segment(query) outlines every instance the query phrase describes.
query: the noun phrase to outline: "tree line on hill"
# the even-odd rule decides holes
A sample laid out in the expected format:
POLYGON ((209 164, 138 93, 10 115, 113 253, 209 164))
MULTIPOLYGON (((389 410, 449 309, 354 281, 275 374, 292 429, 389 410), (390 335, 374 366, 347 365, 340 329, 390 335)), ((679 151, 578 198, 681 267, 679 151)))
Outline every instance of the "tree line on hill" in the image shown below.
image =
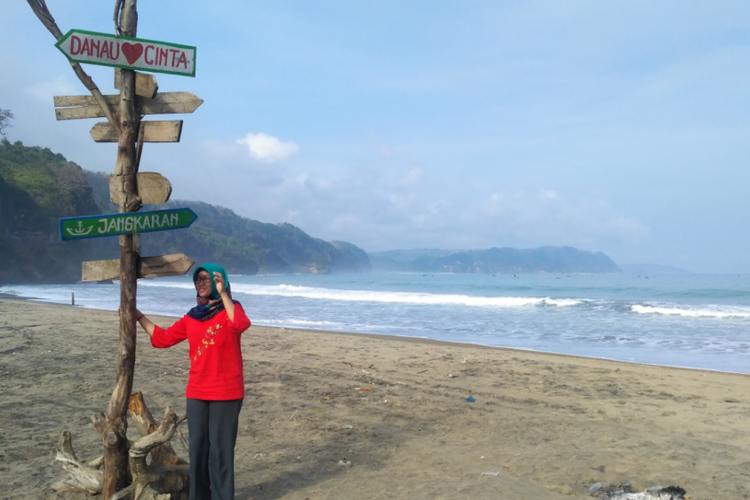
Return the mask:
MULTIPOLYGON (((78 281, 81 274, 81 261, 113 259, 120 257, 117 237, 74 241, 62 243, 59 237, 59 219, 63 217, 94 215, 118 212, 117 206, 109 201, 109 189, 106 174, 87 171, 46 148, 25 146, 20 142, 11 143, 5 138, 0 143, 0 258, 4 264, 0 269, 0 283, 61 283, 78 281)), ((369 258, 363 250, 350 243, 338 241, 328 242, 313 237, 289 223, 269 224, 241 217, 228 209, 195 201, 177 201, 158 206, 144 206, 144 210, 155 210, 186 205, 198 213, 199 219, 188 229, 141 234, 143 256, 183 252, 197 262, 215 261, 220 263, 231 273, 252 274, 259 273, 316 273, 361 272, 370 270, 369 258)))

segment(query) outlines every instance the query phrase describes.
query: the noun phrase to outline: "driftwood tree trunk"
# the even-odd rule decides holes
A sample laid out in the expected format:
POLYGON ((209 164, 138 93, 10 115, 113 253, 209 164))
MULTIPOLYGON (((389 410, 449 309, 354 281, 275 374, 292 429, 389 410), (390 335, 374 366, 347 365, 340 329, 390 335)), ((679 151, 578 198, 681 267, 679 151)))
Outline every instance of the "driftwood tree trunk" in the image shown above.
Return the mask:
MULTIPOLYGON (((143 399, 141 391, 132 394, 129 401, 128 412, 131 418, 134 422, 138 431, 141 436, 146 436, 150 435, 156 431, 159 425, 154 419, 143 399)), ((168 440, 152 450, 150 455, 152 464, 157 464, 162 467, 169 467, 177 465, 183 465, 187 463, 186 461, 177 456, 170 442, 168 440)))
POLYGON ((151 467, 148 466, 146 458, 152 450, 166 445, 180 424, 187 416, 177 416, 171 409, 167 408, 160 424, 152 433, 137 440, 131 447, 129 453, 129 464, 133 479, 132 484, 125 490, 118 492, 117 499, 131 498, 133 500, 158 500, 163 497, 167 499, 176 500, 187 499, 189 492, 189 474, 188 467, 183 461, 181 465, 163 467, 159 464, 152 462, 151 467))
MULTIPOLYGON (((128 463, 132 481, 126 486, 109 496, 103 495, 106 500, 187 500, 189 493, 189 467, 186 462, 177 456, 169 441, 176 431, 177 427, 186 417, 176 415, 171 409, 167 408, 161 422, 157 424, 144 402, 140 391, 131 396, 128 407, 128 412, 142 437, 133 443, 129 443, 128 463)), ((80 461, 73 449, 70 431, 64 430, 58 440, 56 460, 62 462, 64 469, 70 476, 52 486, 58 491, 73 491, 94 494, 103 492, 105 477, 100 469, 104 462, 103 456, 86 463, 80 461)), ((106 431, 106 419, 102 413, 92 416, 95 428, 103 435, 106 431)))
MULTIPOLYGON (((121 282, 120 327, 117 376, 116 384, 107 409, 103 439, 105 452, 104 457, 104 494, 107 499, 118 490, 127 486, 130 481, 127 455, 128 449, 126 412, 127 404, 132 388, 136 334, 134 313, 136 294, 136 273, 137 259, 133 251, 133 236, 120 236, 121 256, 121 282)), ((135 185, 136 163, 136 141, 140 120, 134 109, 134 70, 121 70, 121 98, 117 109, 102 95, 97 85, 77 62, 70 63, 79 79, 93 95, 110 123, 119 133, 118 155, 115 174, 123 176, 123 193, 120 212, 131 212, 139 210, 140 204, 135 185)), ((116 14, 120 15, 120 26, 123 35, 135 36, 137 23, 136 0, 117 0, 116 14)), ((32 9, 42 23, 58 41, 63 35, 46 5, 46 0, 27 0, 32 9)))
MULTIPOLYGON (((133 249, 133 235, 119 236, 120 250, 120 326, 116 383, 105 414, 106 420, 103 437, 104 447, 104 498, 109 498, 117 491, 126 488, 131 482, 128 459, 127 421, 126 416, 133 381, 136 346, 136 325, 135 316, 137 281, 137 255, 133 249)), ((135 71, 120 69, 120 101, 117 113, 119 137, 115 175, 122 177, 122 192, 120 212, 134 212, 140 209, 140 199, 137 194, 135 179, 137 172, 136 155, 136 144, 141 117, 135 113, 135 71)), ((135 37, 137 33, 137 21, 136 0, 123 0, 120 12, 120 29, 123 36, 135 37)))
MULTIPOLYGON (((102 492, 105 499, 117 498, 158 499, 164 496, 158 492, 177 492, 176 498, 182 498, 187 490, 187 472, 182 470, 184 463, 167 442, 182 419, 169 410, 158 428, 140 399, 140 410, 136 409, 134 418, 144 437, 131 446, 127 438, 127 415, 132 389, 136 347, 136 326, 135 315, 138 269, 138 255, 134 247, 134 235, 119 236, 120 252, 119 277, 121 282, 120 309, 120 325, 116 382, 106 412, 94 417, 94 425, 103 439, 104 456, 87 464, 80 462, 73 451, 69 431, 64 431, 59 440, 57 458, 72 476, 61 487, 72 487, 91 492, 102 492), (165 469, 174 468, 155 475, 146 469, 146 455, 157 446, 154 456, 159 467, 165 469), (139 423, 147 422, 143 430, 139 423), (98 469, 104 465, 103 475, 98 469)), ((118 134, 118 149, 115 172, 119 179, 116 184, 123 187, 118 197, 120 213, 137 212, 141 207, 141 199, 138 194, 136 177, 144 140, 141 118, 135 108, 135 74, 133 70, 118 69, 120 96, 118 105, 103 96, 95 83, 78 63, 70 62, 71 66, 80 80, 91 93, 112 127, 118 134)), ((137 30, 137 0, 116 0, 114 17, 116 34, 136 38, 137 30)), ((42 23, 58 41, 63 35, 46 5, 46 0, 26 0, 42 23)))
POLYGON ((96 494, 102 492, 103 479, 103 475, 99 468, 102 464, 103 456, 88 463, 80 462, 72 446, 70 430, 63 430, 57 443, 57 454, 55 458, 63 464, 63 469, 69 473, 70 477, 53 485, 53 488, 59 491, 68 489, 76 491, 84 491, 89 494, 96 494))

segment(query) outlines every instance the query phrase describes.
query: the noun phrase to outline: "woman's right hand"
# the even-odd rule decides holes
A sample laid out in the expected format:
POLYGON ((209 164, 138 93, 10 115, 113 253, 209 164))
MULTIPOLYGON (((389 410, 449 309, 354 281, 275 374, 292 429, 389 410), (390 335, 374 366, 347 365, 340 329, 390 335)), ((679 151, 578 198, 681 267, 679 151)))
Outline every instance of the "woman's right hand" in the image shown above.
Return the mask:
MULTIPOLYGON (((141 318, 145 317, 145 314, 140 311, 140 310, 136 308, 135 311, 135 315, 136 321, 140 321, 141 318)), ((120 308, 118 306, 117 312, 119 318, 120 315, 120 308)))

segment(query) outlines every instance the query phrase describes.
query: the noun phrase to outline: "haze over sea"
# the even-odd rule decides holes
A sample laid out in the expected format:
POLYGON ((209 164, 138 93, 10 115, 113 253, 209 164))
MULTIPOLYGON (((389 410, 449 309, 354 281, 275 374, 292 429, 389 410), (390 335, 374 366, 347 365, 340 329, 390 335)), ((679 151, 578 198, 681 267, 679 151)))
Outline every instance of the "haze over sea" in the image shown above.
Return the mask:
MULTIPOLYGON (((402 336, 525 349, 672 366, 750 373, 750 275, 704 275, 698 274, 641 276, 629 274, 513 275, 370 273, 366 274, 230 276, 233 294, 245 307, 254 324, 288 327, 402 336)), ((77 306, 116 310, 119 300, 119 286, 77 284, 73 285, 5 285, 0 292, 55 303, 70 303, 70 294, 74 291, 77 306)), ((139 280, 138 305, 145 313, 180 316, 192 306, 194 293, 190 277, 139 280)))

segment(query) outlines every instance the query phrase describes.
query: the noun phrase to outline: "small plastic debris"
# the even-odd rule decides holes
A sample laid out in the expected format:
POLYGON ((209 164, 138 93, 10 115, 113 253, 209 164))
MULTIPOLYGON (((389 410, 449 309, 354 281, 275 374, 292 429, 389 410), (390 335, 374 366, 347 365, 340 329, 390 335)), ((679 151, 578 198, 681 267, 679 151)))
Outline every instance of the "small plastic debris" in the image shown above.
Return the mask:
POLYGON ((353 426, 351 425, 346 425, 342 426, 342 429, 348 430, 349 429, 353 429, 353 426))
POLYGON ((302 458, 301 454, 300 456, 299 454, 296 458, 298 459, 296 460, 301 460, 302 458))
POLYGON ((491 472, 487 471, 488 472, 484 472, 480 475, 485 476, 495 476, 495 477, 499 475, 499 471, 495 472, 491 472))
POLYGON ((345 459, 341 459, 338 464, 347 468, 351 468, 352 464, 351 461, 345 459))
POLYGON ((454 375, 451 373, 452 374, 448 374, 447 377, 452 378, 458 378, 458 376, 456 375, 454 375))
POLYGON ((596 482, 589 487, 589 492, 592 493, 602 488, 602 486, 601 482, 596 482))
POLYGON ((360 391, 371 391, 372 389, 372 387, 368 387, 370 388, 355 388, 355 390, 360 391))
POLYGON ((475 400, 471 394, 470 396, 466 398, 466 402, 472 403, 476 401, 475 400))

